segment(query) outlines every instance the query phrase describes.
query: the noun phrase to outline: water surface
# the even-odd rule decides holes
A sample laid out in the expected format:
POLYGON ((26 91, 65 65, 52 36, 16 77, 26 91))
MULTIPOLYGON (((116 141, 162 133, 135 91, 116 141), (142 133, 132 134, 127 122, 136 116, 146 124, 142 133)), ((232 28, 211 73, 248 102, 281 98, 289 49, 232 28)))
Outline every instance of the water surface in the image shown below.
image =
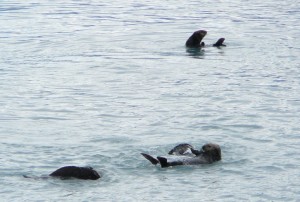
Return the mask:
POLYGON ((214 1, 191 1, 185 2, 159 1, 85 1, 79 0, 55 1, 26 1, 3 0, 0 5, 0 123, 1 195, 3 201, 66 201, 218 201, 298 201, 300 197, 299 153, 300 77, 299 63, 300 7, 298 1, 214 1), (199 147, 208 142, 218 143, 222 149, 223 161, 210 165, 162 169, 151 165, 139 153, 166 154, 175 144, 187 142, 199 147), (104 176, 98 181, 43 179, 25 179, 22 175, 46 175, 63 165, 92 166, 104 176), (206 29, 208 33, 204 40, 208 45, 213 43, 219 38, 225 36, 227 47, 218 49, 211 47, 199 52, 188 51, 184 46, 186 39, 197 29, 206 29))

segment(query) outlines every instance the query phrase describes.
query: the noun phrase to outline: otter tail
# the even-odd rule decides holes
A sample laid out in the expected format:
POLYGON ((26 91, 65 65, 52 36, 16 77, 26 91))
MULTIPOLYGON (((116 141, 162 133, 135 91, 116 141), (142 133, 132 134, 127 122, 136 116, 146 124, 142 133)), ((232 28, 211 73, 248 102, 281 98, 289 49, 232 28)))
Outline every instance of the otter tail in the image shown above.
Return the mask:
POLYGON ((148 154, 142 153, 140 154, 142 155, 153 164, 155 165, 159 163, 159 161, 155 158, 148 154))

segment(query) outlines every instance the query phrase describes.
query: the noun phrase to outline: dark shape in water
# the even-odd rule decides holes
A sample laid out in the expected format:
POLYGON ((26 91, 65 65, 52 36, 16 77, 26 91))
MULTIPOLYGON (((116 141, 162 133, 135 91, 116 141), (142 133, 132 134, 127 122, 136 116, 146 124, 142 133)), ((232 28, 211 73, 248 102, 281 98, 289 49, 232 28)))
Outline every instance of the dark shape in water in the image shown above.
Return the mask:
POLYGON ((221 159, 221 150, 219 145, 211 143, 210 143, 203 145, 201 150, 196 150, 189 144, 182 144, 178 145, 171 150, 168 154, 171 154, 168 156, 159 156, 156 158, 148 154, 142 153, 141 154, 154 165, 160 164, 162 166, 160 167, 165 167, 181 165, 189 165, 206 164, 210 164, 214 162, 222 160, 221 159))
MULTIPOLYGON (((207 32, 208 31, 203 30, 199 30, 197 31, 196 31, 190 36, 186 42, 186 47, 191 48, 201 48, 206 46, 204 42, 202 42, 203 38, 206 36, 207 32)), ((217 42, 212 45, 212 46, 216 47, 225 46, 227 46, 223 44, 225 40, 225 38, 219 38, 217 42)))
POLYGON ((88 180, 88 179, 92 180, 96 180, 100 178, 100 175, 91 167, 81 167, 71 166, 67 166, 58 169, 50 174, 50 176, 59 177, 63 179, 71 178, 72 177, 74 178, 88 180))
POLYGON ((212 45, 215 47, 226 46, 226 45, 222 43, 225 41, 225 38, 221 38, 214 44, 212 45))
MULTIPOLYGON (((54 177, 58 177, 61 179, 67 179, 74 178, 88 180, 96 180, 100 178, 101 176, 91 167, 86 167, 68 166, 64 166, 66 167, 62 167, 53 172, 48 176, 44 176, 39 178, 45 179, 49 177, 49 176, 54 177)), ((38 179, 38 177, 31 177, 26 175, 22 175, 26 178, 31 178, 38 179)))
POLYGON ((202 40, 205 36, 207 33, 207 31, 203 30, 199 30, 197 31, 196 31, 190 36, 186 42, 186 47, 193 48, 197 48, 201 47, 201 44, 200 44, 202 40))

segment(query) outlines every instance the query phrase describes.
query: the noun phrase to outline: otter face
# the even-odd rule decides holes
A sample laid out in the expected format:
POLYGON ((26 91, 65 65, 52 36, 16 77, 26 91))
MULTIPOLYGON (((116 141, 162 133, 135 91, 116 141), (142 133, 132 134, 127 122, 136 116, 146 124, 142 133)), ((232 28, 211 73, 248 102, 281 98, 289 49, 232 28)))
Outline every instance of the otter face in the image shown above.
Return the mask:
POLYGON ((207 143, 209 144, 205 144, 202 148, 203 152, 208 155, 214 160, 212 161, 217 161, 221 160, 221 150, 219 145, 211 143, 207 143))

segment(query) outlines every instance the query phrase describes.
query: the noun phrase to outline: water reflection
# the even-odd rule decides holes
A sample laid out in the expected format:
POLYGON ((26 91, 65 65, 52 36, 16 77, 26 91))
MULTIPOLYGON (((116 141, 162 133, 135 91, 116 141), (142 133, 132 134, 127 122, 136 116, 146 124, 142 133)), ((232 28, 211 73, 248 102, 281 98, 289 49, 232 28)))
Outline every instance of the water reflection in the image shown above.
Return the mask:
POLYGON ((205 50, 199 47, 200 48, 186 48, 186 52, 187 52, 189 56, 200 59, 204 59, 203 58, 205 51, 205 50))

